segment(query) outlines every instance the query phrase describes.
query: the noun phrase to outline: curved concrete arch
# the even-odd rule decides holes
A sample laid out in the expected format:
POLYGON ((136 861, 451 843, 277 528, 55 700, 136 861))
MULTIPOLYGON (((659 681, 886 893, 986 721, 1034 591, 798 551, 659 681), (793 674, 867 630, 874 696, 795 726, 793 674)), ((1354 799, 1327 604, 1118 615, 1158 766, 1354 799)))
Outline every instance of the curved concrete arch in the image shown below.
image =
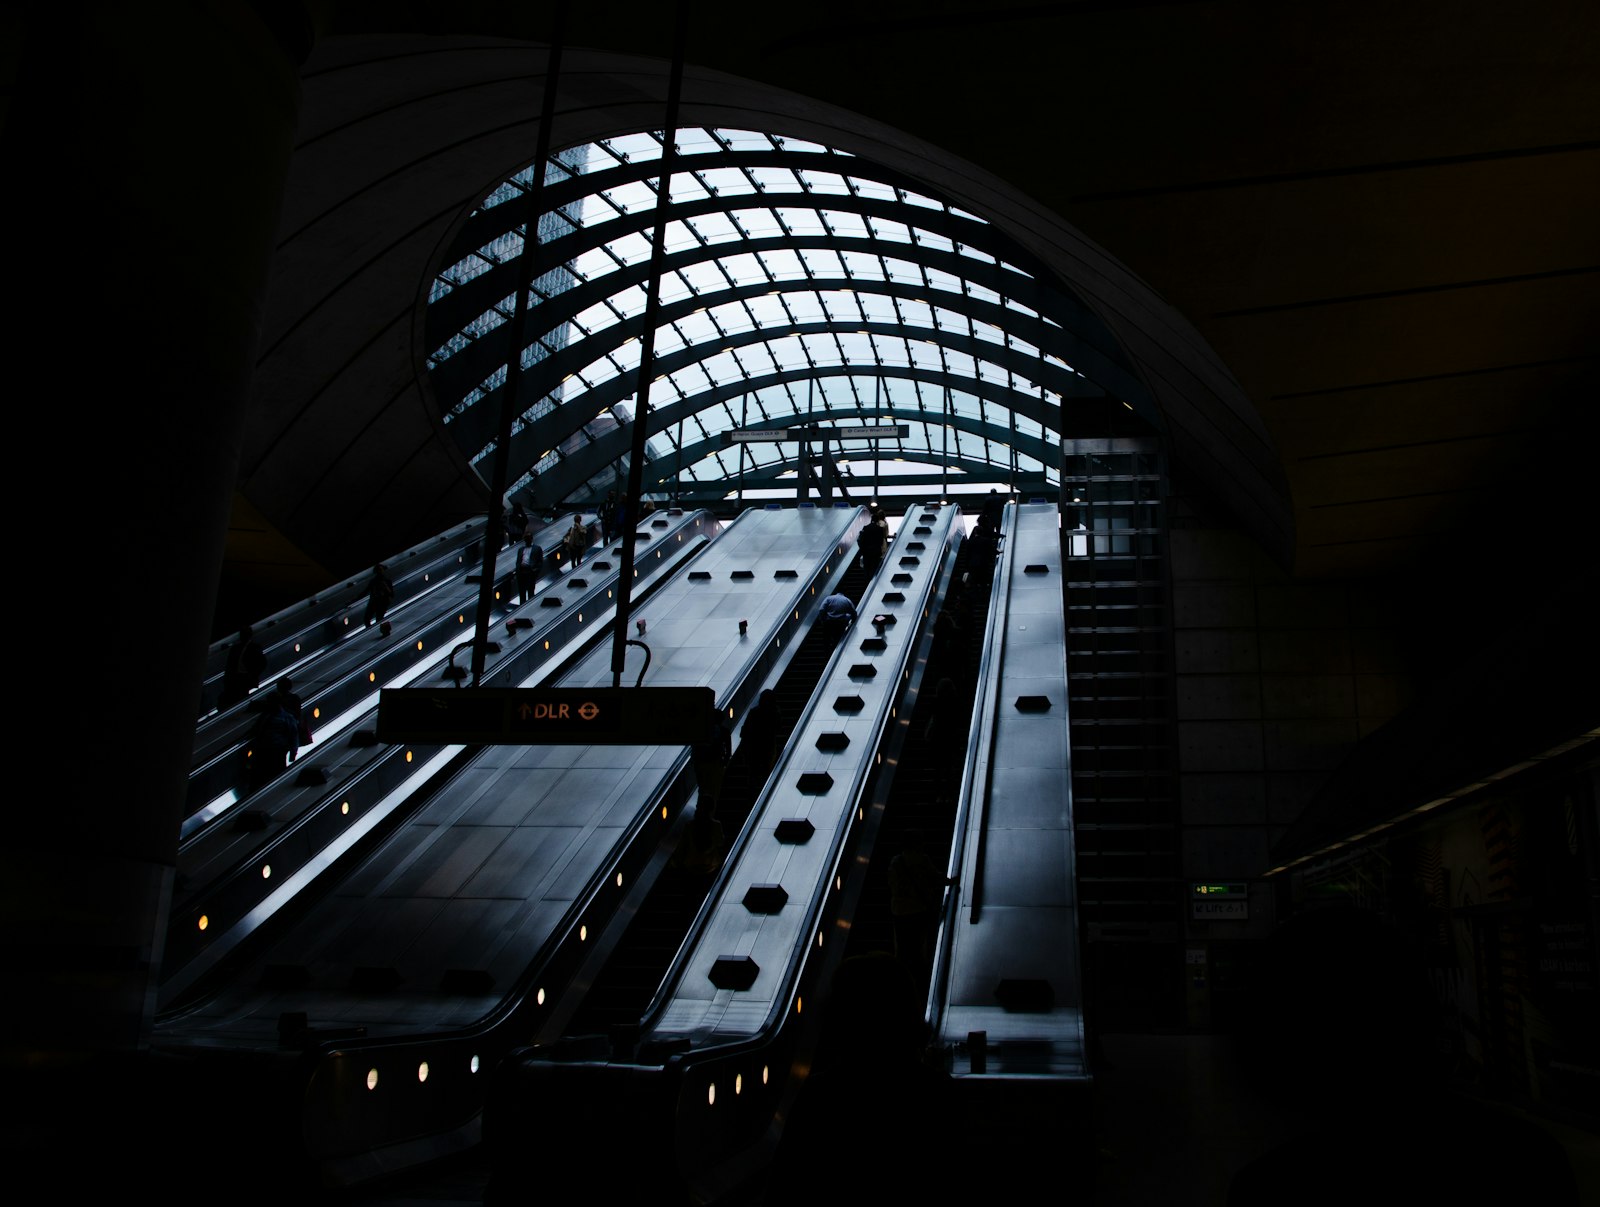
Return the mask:
MULTIPOLYGON (((422 366, 425 285, 479 198, 531 157, 547 52, 537 45, 485 38, 365 37, 327 40, 317 47, 302 72, 302 110, 284 201, 241 460, 244 496, 313 558, 339 572, 368 563, 401 533, 427 534, 485 505, 483 484, 435 423, 437 411, 422 366)), ((1115 259, 1056 216, 986 171, 869 118, 755 81, 690 67, 683 86, 682 124, 768 131, 805 139, 883 164, 991 223, 1060 278, 1113 333, 1164 419, 1172 455, 1285 562, 1293 540, 1287 487, 1263 422, 1219 359, 1181 316, 1115 259)), ((663 61, 571 48, 565 53, 553 146, 566 146, 661 125, 669 66, 663 61)))

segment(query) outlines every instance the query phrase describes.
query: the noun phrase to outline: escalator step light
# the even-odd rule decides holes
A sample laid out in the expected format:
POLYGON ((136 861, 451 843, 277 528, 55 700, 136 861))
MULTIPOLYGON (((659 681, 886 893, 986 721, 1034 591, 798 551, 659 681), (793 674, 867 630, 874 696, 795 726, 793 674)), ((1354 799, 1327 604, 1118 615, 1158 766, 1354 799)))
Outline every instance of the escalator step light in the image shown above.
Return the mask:
POLYGON ((1054 992, 1048 980, 1027 978, 1006 978, 999 981, 995 989, 995 997, 1004 1011, 1023 1013, 1048 1013, 1054 1006, 1054 992))
POLYGON ((847 676, 851 679, 873 679, 876 675, 876 668, 870 664, 863 663, 851 665, 847 676))
POLYGON ((797 788, 801 793, 809 795, 823 795, 834 785, 833 777, 825 772, 808 772, 799 776, 797 782, 797 788))
POLYGON ((351 970, 350 989, 357 992, 386 992, 399 986, 403 979, 397 970, 391 967, 371 967, 359 966, 351 970))
POLYGON ((743 990, 749 989, 756 981, 760 968, 750 956, 733 956, 723 955, 715 960, 709 973, 709 978, 713 985, 720 989, 743 990))
POLYGON ((711 574, 707 571, 691 571, 688 577, 691 582, 698 582, 703 581, 708 583, 711 579, 711 574))
POLYGON ((754 572, 745 568, 744 570, 736 570, 731 573, 730 577, 734 580, 753 580, 754 576, 754 572))
POLYGON ((841 696, 836 698, 834 706, 835 711, 842 714, 859 713, 864 707, 864 702, 860 696, 841 696))
POLYGON ((563 606, 563 601, 559 598, 551 595, 547 595, 541 600, 540 607, 559 607, 563 606))
POLYGON ((918 526, 913 529, 913 535, 931 535, 932 529, 926 526, 918 526))
POLYGON ((1048 712, 1051 706, 1051 701, 1049 697, 1044 695, 1026 695, 1017 697, 1015 706, 1018 711, 1025 712, 1048 712))
POLYGON ((925 550, 925 543, 920 541, 914 541, 907 544, 907 548, 908 552, 921 552, 925 550))
POLYGON ((798 571, 791 569, 779 569, 774 572, 774 579, 794 579, 798 578, 798 571))
POLYGON ((262 971, 260 979, 260 987, 273 990, 294 990, 303 988, 310 984, 310 975, 306 966, 298 964, 267 964, 262 971))
POLYGON ((295 785, 300 787, 325 785, 328 781, 327 773, 321 766, 301 768, 295 780, 295 785))
POLYGON ((891 604, 902 603, 906 600, 904 594, 900 592, 887 592, 882 598, 882 602, 886 604, 891 604))
POLYGON ((1024 574, 1048 574, 1048 567, 1043 564, 1027 564, 1024 569, 1024 574))
POLYGON ((488 971, 481 969, 469 969, 453 968, 445 970, 440 979, 439 990, 443 993, 475 996, 490 993, 494 984, 494 978, 488 971))
POLYGON ((868 653, 880 653, 886 650, 887 643, 885 639, 874 637, 862 641, 860 647, 863 652, 868 653))
POLYGON ((774 884, 750 885, 741 903, 752 914, 771 915, 779 913, 788 899, 788 894, 781 885, 774 884))
POLYGON ((269 821, 268 816, 264 811, 257 809, 248 809, 237 815, 233 823, 233 829, 237 831, 250 832, 264 830, 267 826, 269 821))
POLYGON ((912 567, 920 565, 920 558, 913 556, 904 556, 899 559, 899 565, 912 567))
POLYGON ((906 586, 911 584, 912 578, 911 574, 897 573, 891 579, 891 584, 898 586, 906 586))
POLYGON ((815 745, 819 751, 828 752, 839 752, 849 747, 850 740, 847 734, 840 732, 825 732, 818 735, 815 745))
POLYGON ((789 845, 801 845, 809 841, 816 831, 813 823, 804 818, 790 818, 779 821, 773 833, 778 842, 789 845))
POLYGON ((350 746, 355 747, 366 747, 375 746, 380 743, 375 730, 361 729, 353 732, 350 739, 350 746))

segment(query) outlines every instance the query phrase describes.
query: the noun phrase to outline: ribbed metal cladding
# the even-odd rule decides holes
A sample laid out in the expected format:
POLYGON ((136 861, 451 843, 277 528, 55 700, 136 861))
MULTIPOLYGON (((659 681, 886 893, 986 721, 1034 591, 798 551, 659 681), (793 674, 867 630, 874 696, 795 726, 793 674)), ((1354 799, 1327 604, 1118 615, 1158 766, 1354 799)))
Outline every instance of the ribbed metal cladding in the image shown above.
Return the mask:
POLYGON ((1174 705, 1164 458, 1157 438, 1068 439, 1063 446, 1063 537, 1065 545, 1068 662, 1079 899, 1091 968, 1114 969, 1127 994, 1145 994, 1158 1014, 1178 1011, 1174 948, 1184 936, 1180 819, 1174 743, 1174 705), (1134 989, 1129 980, 1149 982, 1134 989))

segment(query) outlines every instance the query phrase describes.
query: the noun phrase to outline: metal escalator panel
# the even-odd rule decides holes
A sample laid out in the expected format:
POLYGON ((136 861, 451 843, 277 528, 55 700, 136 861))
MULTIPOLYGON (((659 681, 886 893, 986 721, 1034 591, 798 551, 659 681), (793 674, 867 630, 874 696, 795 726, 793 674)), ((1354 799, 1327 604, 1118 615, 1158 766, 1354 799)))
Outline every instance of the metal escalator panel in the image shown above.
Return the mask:
POLYGON ((842 636, 818 688, 720 878, 646 1026, 645 1043, 664 1036, 685 1037, 696 1047, 747 1040, 770 1032, 795 1010, 798 989, 813 952, 825 947, 830 929, 840 950, 844 945, 831 909, 854 870, 841 865, 856 836, 878 824, 878 795, 892 779, 893 758, 910 720, 909 707, 902 716, 903 692, 926 655, 925 622, 959 546, 959 507, 918 508, 918 525, 903 524, 878 575, 859 605, 859 620, 842 636))
MULTIPOLYGON (((275 1043, 277 1019, 297 1020, 296 1043, 312 1047, 304 1109, 312 1155, 340 1177, 402 1159, 394 1145, 426 1149, 425 1138, 473 1127, 487 1081, 467 1071, 489 1068, 563 1000, 566 987, 688 799, 687 748, 654 746, 493 745, 474 752, 378 845, 319 895, 314 907, 255 953, 233 986, 189 1015, 166 1036, 185 1045, 275 1043), (371 1096, 363 1079, 390 1086, 419 1084, 426 1064, 427 1088, 400 1100, 371 1096)), ((821 509, 743 515, 634 613, 652 650, 646 686, 711 686, 720 704, 764 680, 777 659, 808 627, 811 595, 835 578, 864 513, 821 509)), ((559 677, 560 687, 611 684, 611 644, 604 640, 559 677)), ((622 681, 634 683, 644 655, 631 646, 622 681)))
MULTIPOLYGON (((244 800, 244 807, 196 829, 180 842, 178 874, 162 968, 163 1009, 233 950, 338 852, 387 823, 439 760, 454 757, 451 748, 423 744, 396 746, 353 739, 373 735, 378 686, 362 677, 349 728, 353 740, 326 742, 303 756, 288 773, 244 800)), ((486 664, 485 685, 535 685, 558 672, 599 633, 608 631, 619 567, 598 552, 575 573, 546 582, 531 602, 513 611, 506 625, 490 634, 501 648, 486 664)), ((718 525, 713 516, 702 512, 671 517, 638 562, 641 584, 672 573, 683 558, 692 557, 718 525)), ((450 608, 437 620, 452 637, 463 610, 450 608)), ((432 663, 434 683, 450 646, 438 640, 432 663)))
POLYGON ((960 888, 960 900, 946 913, 931 997, 937 1040, 955 1054, 953 1072, 958 1078, 1004 1071, 1007 1077, 1086 1078, 1076 891, 1061 543, 1054 505, 1014 505, 995 577, 985 654, 988 665, 974 708, 973 733, 951 860, 960 888), (984 1034, 984 1042, 968 1046, 974 1032, 984 1034))

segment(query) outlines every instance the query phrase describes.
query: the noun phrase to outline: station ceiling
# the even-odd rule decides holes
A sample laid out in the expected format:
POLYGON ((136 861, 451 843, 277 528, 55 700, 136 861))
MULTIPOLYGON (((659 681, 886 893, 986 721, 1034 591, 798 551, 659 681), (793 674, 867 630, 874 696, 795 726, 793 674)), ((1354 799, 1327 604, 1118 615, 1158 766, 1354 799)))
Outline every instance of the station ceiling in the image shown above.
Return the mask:
MULTIPOLYGON (((1593 443, 1600 320, 1600 21, 1593 4, 1546 0, 1509 12, 1493 3, 1310 3, 1288 11, 1245 2, 947 4, 759 10, 704 0, 691 8, 679 165, 702 165, 673 186, 676 311, 659 329, 651 445, 685 497, 710 498, 743 467, 747 489, 777 485, 794 469, 782 444, 734 456, 721 444, 731 426, 783 423, 820 405, 840 423, 907 422, 913 461, 984 481, 1053 474, 1049 439, 1079 417, 1124 410, 1163 435, 1182 486, 1253 535, 1285 570, 1307 580, 1480 575, 1484 549, 1569 547, 1595 506, 1582 482, 1593 443)), ((303 68, 302 110, 272 275, 240 480, 241 527, 229 557, 238 572, 271 540, 277 559, 344 574, 486 503, 477 456, 499 356, 475 328, 515 291, 501 288, 510 261, 452 283, 469 252, 504 241, 519 197, 486 203, 532 162, 551 10, 493 3, 460 7, 337 4, 303 68)), ((629 411, 639 340, 639 258, 653 207, 650 166, 664 118, 671 6, 573 6, 552 146, 584 158, 549 211, 587 196, 570 248, 540 270, 577 265, 572 281, 544 298, 534 397, 519 396, 515 462, 559 495, 591 488, 623 438, 594 419, 629 411)))

